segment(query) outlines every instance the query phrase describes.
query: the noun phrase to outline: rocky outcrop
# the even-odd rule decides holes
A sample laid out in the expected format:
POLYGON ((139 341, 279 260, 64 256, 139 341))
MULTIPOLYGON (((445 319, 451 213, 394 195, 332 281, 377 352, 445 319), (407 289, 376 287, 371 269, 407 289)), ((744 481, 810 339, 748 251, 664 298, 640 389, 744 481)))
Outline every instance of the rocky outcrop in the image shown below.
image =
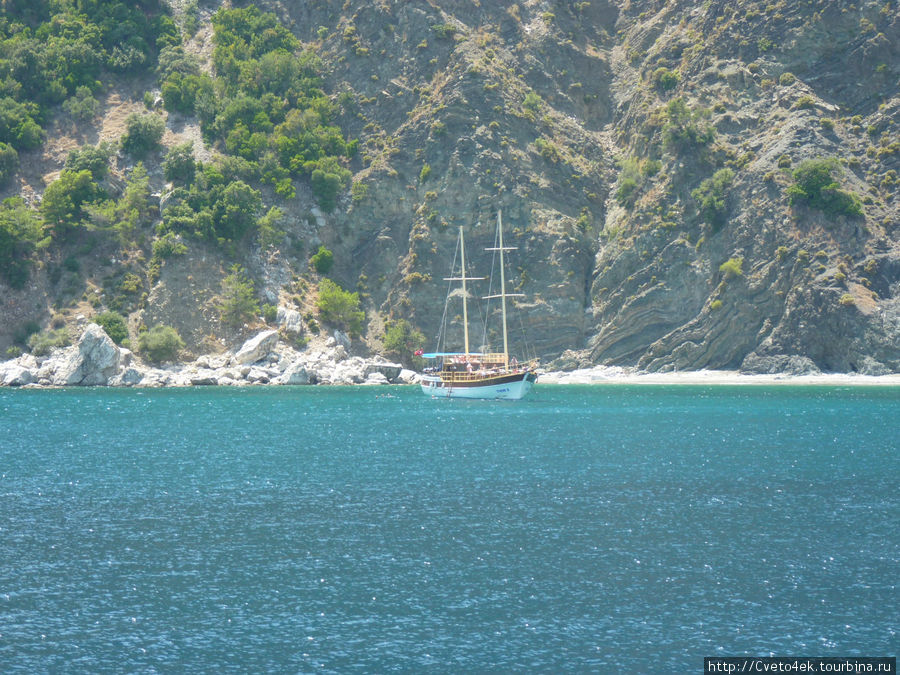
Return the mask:
POLYGON ((59 350, 42 366, 41 371, 46 371, 41 379, 49 379, 51 384, 59 386, 82 386, 105 385, 117 374, 121 357, 120 350, 99 325, 91 323, 85 329, 76 345, 63 350, 59 350))
POLYGON ((418 375, 380 357, 367 358, 349 356, 344 346, 331 337, 302 352, 280 343, 276 331, 263 331, 247 341, 235 354, 204 355, 192 362, 158 367, 149 366, 134 358, 130 351, 117 348, 99 326, 90 324, 75 346, 57 351, 47 357, 36 358, 29 353, 0 364, 0 385, 11 387, 36 386, 80 386, 105 385, 121 387, 214 386, 346 384, 373 384, 408 383, 416 381, 418 375))

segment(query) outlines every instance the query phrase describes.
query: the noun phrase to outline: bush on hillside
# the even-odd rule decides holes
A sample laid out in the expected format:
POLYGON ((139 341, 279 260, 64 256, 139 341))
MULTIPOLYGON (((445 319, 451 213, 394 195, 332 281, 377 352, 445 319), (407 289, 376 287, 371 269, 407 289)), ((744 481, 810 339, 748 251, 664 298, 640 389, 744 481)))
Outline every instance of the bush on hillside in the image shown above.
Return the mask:
POLYGON ((27 340, 27 346, 30 352, 36 356, 42 356, 48 354, 55 348, 59 348, 67 346, 71 343, 71 339, 66 328, 63 327, 55 330, 41 331, 30 336, 27 340))
POLYGON ((723 168, 715 173, 712 177, 702 181, 699 187, 691 192, 691 196, 698 202, 698 211, 702 219, 712 226, 714 230, 720 229, 724 224, 727 211, 727 191, 734 179, 734 173, 731 169, 723 168))
POLYGON ((123 150, 134 157, 139 159, 158 149, 165 130, 165 124, 162 118, 157 115, 132 113, 125 120, 126 131, 121 140, 121 145, 123 150))
POLYGON ((106 311, 94 318, 94 322, 98 324, 117 345, 122 345, 124 341, 128 339, 128 328, 125 318, 117 312, 113 311, 106 311))
POLYGON ((231 273, 222 281, 222 301, 219 307, 221 319, 227 324, 233 326, 239 326, 257 316, 259 309, 259 304, 255 296, 255 290, 253 282, 249 278, 243 268, 236 264, 231 269, 231 273))
POLYGON ((184 348, 185 344, 175 329, 169 326, 159 324, 148 331, 141 333, 138 339, 139 351, 151 361, 157 363, 175 360, 180 350, 184 348))
POLYGON ((19 160, 17 151, 10 145, 0 141, 0 187, 4 186, 15 174, 18 169, 19 160))
POLYGON ((321 320, 325 323, 333 325, 346 330, 352 335, 357 335, 361 334, 365 313, 360 309, 358 293, 351 293, 343 289, 336 283, 328 279, 323 279, 319 285, 319 296, 317 302, 317 306, 321 320))
POLYGON ((332 251, 323 246, 320 246, 317 253, 310 258, 310 261, 316 271, 320 274, 327 274, 332 268, 334 260, 332 251))
POLYGON ((831 216, 843 215, 853 217, 863 215, 862 205, 858 196, 853 192, 842 190, 832 173, 839 170, 839 161, 834 158, 805 160, 792 173, 795 183, 787 188, 786 193, 792 205, 804 203, 831 216))

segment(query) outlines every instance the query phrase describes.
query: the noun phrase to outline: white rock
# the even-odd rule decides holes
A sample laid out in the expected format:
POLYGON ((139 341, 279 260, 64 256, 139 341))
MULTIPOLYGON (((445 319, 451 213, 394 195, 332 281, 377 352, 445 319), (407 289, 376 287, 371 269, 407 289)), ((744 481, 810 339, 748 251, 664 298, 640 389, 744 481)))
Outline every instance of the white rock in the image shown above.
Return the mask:
POLYGON ((278 341, 278 333, 275 329, 262 332, 246 341, 239 351, 233 356, 232 362, 239 364, 251 364, 262 359, 268 355, 274 348, 278 341))
POLYGON ((399 364, 394 364, 382 362, 374 362, 366 365, 363 372, 367 380, 371 374, 376 373, 381 374, 388 383, 396 380, 399 376, 403 367, 399 364))
POLYGON ((5 386, 16 387, 24 386, 30 384, 35 381, 34 373, 30 370, 14 362, 0 365, 0 384, 5 386))
POLYGON ((133 386, 141 383, 144 378, 144 373, 136 367, 127 367, 109 381, 109 386, 133 386))
POLYGON ((120 358, 119 349, 98 324, 90 323, 86 328, 76 346, 67 349, 51 378, 54 384, 66 386, 77 385, 89 386, 94 385, 106 385, 110 379, 115 376, 118 370, 120 358))
POLYGON ((215 371, 208 369, 203 369, 195 374, 190 376, 190 383, 194 386, 212 386, 218 384, 219 377, 215 371))
POLYGON ((282 375, 278 378, 277 383, 285 385, 306 385, 310 384, 310 374, 303 364, 299 363, 295 363, 288 367, 282 375))
POLYGON ((366 377, 364 384, 369 385, 382 385, 389 384, 388 379, 380 372, 370 372, 366 377))
POLYGON ((271 373, 266 369, 253 367, 245 378, 250 382, 255 383, 268 383, 272 378, 271 373))
POLYGON ((297 334, 303 332, 303 320, 300 312, 290 308, 278 307, 276 318, 277 324, 283 327, 286 331, 297 334))
POLYGON ((333 335, 335 340, 338 345, 342 346, 345 350, 349 350, 351 347, 351 341, 348 335, 342 331, 335 329, 333 335))

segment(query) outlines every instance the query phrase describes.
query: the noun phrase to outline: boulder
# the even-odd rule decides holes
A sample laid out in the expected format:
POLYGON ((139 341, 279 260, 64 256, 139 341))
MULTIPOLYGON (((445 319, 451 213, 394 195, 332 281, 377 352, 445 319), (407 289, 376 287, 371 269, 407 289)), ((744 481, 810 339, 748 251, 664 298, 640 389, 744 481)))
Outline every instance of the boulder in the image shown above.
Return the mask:
POLYGON ((120 359, 120 350, 99 325, 92 323, 87 326, 76 346, 65 349, 51 377, 52 384, 64 386, 83 386, 106 385, 118 371, 120 359))
POLYGON ((252 367, 246 377, 247 381, 256 384, 268 384, 272 378, 272 374, 267 370, 262 368, 252 367))
POLYGON ((404 384, 414 384, 419 382, 421 375, 415 371, 408 369, 403 368, 400 372, 398 376, 397 381, 404 384))
POLYGON ((377 363, 369 363, 364 369, 363 374, 367 381, 370 379, 370 376, 376 373, 382 375, 387 382, 394 382, 399 377, 403 367, 399 364, 375 362, 377 363))
POLYGON ((144 378, 144 372, 135 367, 131 366, 122 370, 114 377, 109 380, 109 386, 134 386, 142 382, 144 378))
POLYGON ((278 342, 279 337, 277 330, 270 330, 262 332, 246 341, 237 353, 233 357, 232 362, 238 364, 251 364, 264 358, 272 351, 278 342))
POLYGON ((218 384, 219 378, 217 372, 209 369, 202 369, 195 374, 191 375, 190 380, 190 384, 194 386, 214 386, 218 384))
POLYGON ((277 308, 276 323, 290 333, 299 334, 303 332, 303 320, 300 312, 291 308, 279 307, 277 308))
POLYGON ((363 384, 368 385, 384 385, 389 384, 388 379, 380 372, 374 371, 367 374, 366 378, 363 384))
POLYGON ((35 381, 35 377, 33 372, 15 362, 11 362, 0 365, 0 383, 4 386, 16 387, 28 385, 35 381))
POLYGON ((285 385, 306 385, 310 384, 310 374, 304 365, 300 363, 295 363, 288 367, 285 371, 275 382, 285 385))

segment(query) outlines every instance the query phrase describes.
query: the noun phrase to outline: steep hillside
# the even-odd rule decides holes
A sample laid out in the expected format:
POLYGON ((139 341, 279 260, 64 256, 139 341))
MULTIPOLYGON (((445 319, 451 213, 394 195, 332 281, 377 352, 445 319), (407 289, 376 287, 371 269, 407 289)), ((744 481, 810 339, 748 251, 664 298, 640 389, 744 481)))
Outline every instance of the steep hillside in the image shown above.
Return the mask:
MULTIPOLYGON (((519 309, 532 349, 559 368, 602 362, 657 370, 742 367, 753 372, 900 371, 900 251, 897 196, 900 45, 896 2, 692 2, 682 1, 488 2, 452 0, 411 3, 259 1, 300 41, 295 44, 272 28, 259 34, 303 55, 304 88, 292 85, 270 100, 252 91, 280 79, 287 62, 248 42, 260 70, 234 65, 244 52, 218 53, 211 20, 220 4, 171 2, 173 21, 184 29, 184 59, 124 81, 111 76, 100 114, 88 122, 72 122, 59 110, 44 146, 27 156, 4 195, 23 194, 35 205, 77 144, 119 140, 124 113, 149 104, 166 122, 165 149, 191 139, 193 157, 208 167, 231 155, 217 178, 166 179, 163 150, 144 158, 154 210, 126 247, 89 226, 63 242, 35 250, 32 273, 23 289, 4 288, 0 348, 22 340, 23 326, 73 323, 78 316, 113 308, 128 314, 133 342, 141 328, 160 323, 175 326, 196 355, 241 339, 253 326, 222 321, 223 283, 235 262, 247 269, 260 302, 302 313, 306 331, 317 329, 315 295, 323 273, 312 270, 308 259, 322 245, 335 255, 328 276, 359 294, 368 324, 356 346, 378 350, 385 325, 405 318, 431 341, 442 317, 445 276, 459 225, 466 227, 471 269, 487 269, 495 215, 500 208, 516 253, 511 284, 527 295, 519 309), (212 203, 218 236, 199 237, 205 207, 196 201, 204 184, 220 191, 229 181, 246 183, 246 198, 259 194, 252 224, 226 230, 212 203), (318 134, 337 148, 315 165, 279 136, 306 138, 310 117, 284 115, 288 107, 319 111, 318 134), (206 87, 220 97, 250 94, 267 104, 265 124, 245 113, 242 135, 225 124, 225 103, 203 95, 206 87), (171 103, 172 82, 197 82, 197 104, 171 103), (160 259, 153 245, 168 233, 188 251, 160 259), (318 99, 316 77, 331 106, 327 114, 318 99), (281 208, 280 218, 264 220, 270 206, 281 208)), ((124 189, 135 162, 120 151, 110 164, 110 192, 124 189)))

